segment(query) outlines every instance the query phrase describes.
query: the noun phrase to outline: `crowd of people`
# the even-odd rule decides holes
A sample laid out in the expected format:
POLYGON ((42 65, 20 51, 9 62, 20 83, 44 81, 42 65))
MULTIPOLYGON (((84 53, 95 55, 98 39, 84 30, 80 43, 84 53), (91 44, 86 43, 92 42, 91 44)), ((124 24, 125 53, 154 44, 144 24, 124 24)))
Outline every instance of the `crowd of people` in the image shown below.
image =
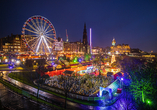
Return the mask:
POLYGON ((56 87, 61 89, 63 90, 67 90, 68 92, 75 93, 87 96, 91 96, 92 94, 98 90, 99 90, 99 87, 104 87, 108 86, 111 82, 111 77, 99 76, 92 75, 86 74, 83 76, 68 76, 60 75, 51 77, 45 80, 45 84, 46 84, 52 87, 56 87))

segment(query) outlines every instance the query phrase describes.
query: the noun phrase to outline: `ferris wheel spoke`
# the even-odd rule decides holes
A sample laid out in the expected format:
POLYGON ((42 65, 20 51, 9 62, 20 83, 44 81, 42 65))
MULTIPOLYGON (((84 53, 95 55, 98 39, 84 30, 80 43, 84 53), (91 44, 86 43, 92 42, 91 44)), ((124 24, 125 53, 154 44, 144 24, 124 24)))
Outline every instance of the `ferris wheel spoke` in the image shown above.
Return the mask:
POLYGON ((43 41, 42 40, 42 44, 43 46, 45 51, 48 50, 45 45, 43 41))
POLYGON ((33 45, 29 46, 32 48, 37 46, 37 45, 39 41, 39 39, 36 39, 38 40, 31 44, 33 45))
POLYGON ((40 19, 41 29, 43 32, 43 22, 42 21, 44 20, 40 19))
POLYGON ((46 34, 52 31, 52 29, 46 32, 44 33, 46 34))
POLYGON ((33 35, 24 35, 27 37, 37 37, 39 36, 35 34, 33 35))
POLYGON ((38 19, 36 17, 36 20, 39 30, 41 30, 38 19))
POLYGON ((46 38, 46 39, 49 43, 50 45, 54 45, 53 44, 50 40, 46 38))
POLYGON ((38 37, 33 37, 33 39, 29 40, 28 43, 36 39, 38 39, 38 37))
POLYGON ((42 37, 40 37, 40 40, 38 46, 37 44, 36 52, 38 52, 39 47, 41 43, 42 37))
POLYGON ((44 33, 46 32, 49 27, 49 24, 46 29, 45 28, 44 33))
POLYGON ((50 40, 54 41, 54 39, 49 37, 45 36, 48 40, 49 41, 50 40))
POLYGON ((31 21, 38 31, 39 31, 39 29, 33 19, 31 21))
POLYGON ((49 51, 50 52, 48 44, 44 36, 43 39, 49 51))
POLYGON ((46 36, 55 36, 55 34, 46 34, 46 36))
POLYGON ((34 50, 36 50, 38 43, 39 42, 36 42, 30 47, 34 50))
POLYGON ((33 30, 37 32, 37 31, 33 26, 28 23, 27 23, 33 30))
POLYGON ((46 20, 44 24, 43 30, 45 30, 46 22, 46 20))
POLYGON ((38 33, 29 29, 25 28, 25 30, 26 30, 33 33, 38 34, 38 33))

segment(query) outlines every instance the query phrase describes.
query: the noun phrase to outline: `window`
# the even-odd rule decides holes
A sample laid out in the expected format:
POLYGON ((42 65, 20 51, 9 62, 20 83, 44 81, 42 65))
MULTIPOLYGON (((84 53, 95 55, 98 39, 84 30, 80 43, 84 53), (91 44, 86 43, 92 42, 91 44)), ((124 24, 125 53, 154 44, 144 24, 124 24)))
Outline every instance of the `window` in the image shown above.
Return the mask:
POLYGON ((3 51, 8 51, 8 49, 3 49, 3 51))
POLYGON ((20 43, 20 41, 16 41, 16 43, 20 43))
POLYGON ((10 45, 10 43, 5 43, 5 45, 10 45))
POLYGON ((19 40, 19 37, 14 38, 17 40, 19 40))

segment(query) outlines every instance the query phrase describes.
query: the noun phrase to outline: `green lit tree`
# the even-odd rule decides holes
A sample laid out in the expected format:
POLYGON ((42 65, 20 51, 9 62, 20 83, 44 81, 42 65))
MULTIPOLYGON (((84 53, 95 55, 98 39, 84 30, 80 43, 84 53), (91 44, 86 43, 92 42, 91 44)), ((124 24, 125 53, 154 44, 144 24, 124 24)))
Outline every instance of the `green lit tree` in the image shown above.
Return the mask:
POLYGON ((147 98, 156 92, 156 91, 153 86, 151 80, 152 79, 147 78, 146 80, 145 78, 139 79, 135 78, 137 79, 134 79, 134 82, 133 80, 130 86, 130 90, 133 94, 136 101, 137 99, 137 102, 140 102, 138 103, 143 102, 144 103, 146 99, 147 98))
MULTIPOLYGON (((131 83, 130 87, 129 87, 132 94, 133 94, 134 98, 138 104, 139 105, 141 105, 138 107, 145 106, 143 107, 148 107, 147 105, 151 104, 151 102, 154 102, 154 105, 155 105, 157 96, 156 97, 157 89, 157 80, 156 82, 157 75, 156 62, 150 63, 149 63, 145 61, 143 62, 144 61, 134 60, 136 61, 132 60, 130 62, 132 63, 128 63, 124 69, 130 74, 132 82, 131 83), (137 65, 138 64, 140 65, 137 65)), ((156 107, 154 106, 152 106, 150 107, 156 107)))

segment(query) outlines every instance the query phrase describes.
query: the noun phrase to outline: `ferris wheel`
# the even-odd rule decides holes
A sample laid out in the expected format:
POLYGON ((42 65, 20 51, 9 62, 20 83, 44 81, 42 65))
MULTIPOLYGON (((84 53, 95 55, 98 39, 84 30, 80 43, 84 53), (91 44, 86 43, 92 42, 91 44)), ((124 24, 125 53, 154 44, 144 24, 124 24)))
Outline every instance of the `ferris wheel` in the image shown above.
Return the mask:
POLYGON ((41 54, 46 53, 51 53, 53 48, 54 48, 54 45, 57 40, 56 37, 56 32, 54 27, 52 23, 46 18, 42 16, 36 15, 34 16, 33 16, 26 20, 26 21, 23 26, 22 31, 22 32, 24 39, 24 43, 25 41, 26 45, 29 49, 35 53, 41 54))

